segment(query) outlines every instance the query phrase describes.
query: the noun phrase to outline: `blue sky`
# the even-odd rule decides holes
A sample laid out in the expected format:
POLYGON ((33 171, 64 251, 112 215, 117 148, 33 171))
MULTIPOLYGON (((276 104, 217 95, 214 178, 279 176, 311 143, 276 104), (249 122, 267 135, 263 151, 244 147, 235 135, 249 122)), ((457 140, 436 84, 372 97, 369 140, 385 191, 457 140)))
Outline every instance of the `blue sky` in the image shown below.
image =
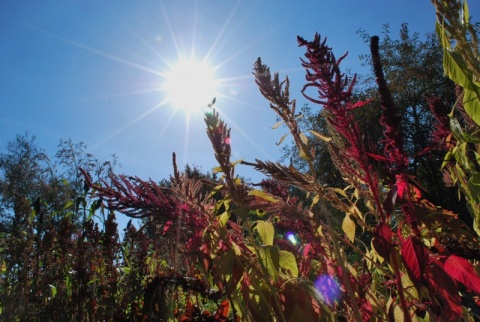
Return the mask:
MULTIPOLYGON (((372 35, 381 33, 383 24, 389 23, 395 37, 402 22, 408 23, 411 30, 423 34, 434 30, 434 9, 429 0, 401 0, 272 1, 182 0, 94 1, 86 0, 50 1, 2 0, 0 4, 0 112, 0 151, 18 134, 28 133, 37 137, 37 144, 53 156, 60 139, 85 142, 94 155, 101 160, 109 160, 112 153, 116 153, 122 166, 118 172, 159 180, 172 174, 171 153, 176 151, 180 169, 186 163, 197 165, 207 172, 216 165, 205 131, 202 113, 188 114, 165 103, 166 92, 160 90, 165 72, 184 54, 208 60, 221 84, 216 106, 232 129, 232 158, 252 161, 256 158, 275 160, 280 159, 280 148, 275 145, 286 129, 271 130, 276 118, 256 87, 251 72, 254 61, 260 56, 272 69, 290 77, 292 96, 297 98, 298 107, 306 102, 299 92, 305 77, 298 58, 304 53, 296 44, 297 34, 311 40, 315 32, 327 37, 337 56, 350 52, 343 66, 355 71, 360 69, 358 55, 368 53, 368 47, 356 33, 360 27, 372 35)), ((237 173, 254 180, 260 177, 245 167, 239 167, 237 173)), ((479 11, 479 5, 471 1, 471 15, 479 11)))

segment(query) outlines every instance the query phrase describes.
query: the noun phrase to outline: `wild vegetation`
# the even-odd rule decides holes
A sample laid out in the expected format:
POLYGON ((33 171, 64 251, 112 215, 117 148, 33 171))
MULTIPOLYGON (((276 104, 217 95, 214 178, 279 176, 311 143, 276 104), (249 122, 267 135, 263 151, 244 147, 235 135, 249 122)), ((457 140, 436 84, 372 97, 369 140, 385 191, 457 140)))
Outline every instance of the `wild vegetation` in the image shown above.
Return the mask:
POLYGON ((477 28, 471 23, 466 2, 434 2, 438 16, 437 32, 441 47, 429 43, 424 52, 437 85, 431 93, 422 77, 422 66, 396 66, 403 58, 382 64, 382 50, 409 57, 418 45, 403 26, 399 44, 388 37, 382 44, 376 36, 369 38, 376 93, 371 88, 356 91, 356 76, 347 77, 340 68, 346 55, 337 58, 325 39, 317 33, 311 41, 298 36, 298 43, 306 52, 301 62, 307 73, 302 93, 321 113, 307 109, 304 119, 290 95, 288 77, 281 81, 260 58, 254 63, 253 74, 260 91, 281 120, 274 127, 285 125, 294 142, 295 154, 292 164, 258 160, 252 162, 231 160, 231 131, 213 107, 205 116, 206 131, 219 166, 205 175, 193 167, 180 172, 173 153, 174 170, 170 179, 160 183, 114 173, 114 162, 100 163, 84 151, 85 146, 62 141, 56 164, 48 159, 28 137, 19 137, 0 158, 2 219, 0 242, 0 318, 11 321, 95 321, 474 321, 479 318, 480 181, 480 99, 477 28), (269 177, 257 185, 247 185, 236 172, 240 165, 251 166, 269 177), (142 220, 140 229, 129 223, 120 239, 115 216, 119 213, 142 220), (448 90, 449 83, 436 70, 436 49, 443 55, 441 65, 456 91, 448 90), (372 132, 366 132, 365 117, 376 123, 372 132), (448 206, 463 202, 467 206, 449 210, 448 206), (452 190, 458 199, 452 202, 452 190))

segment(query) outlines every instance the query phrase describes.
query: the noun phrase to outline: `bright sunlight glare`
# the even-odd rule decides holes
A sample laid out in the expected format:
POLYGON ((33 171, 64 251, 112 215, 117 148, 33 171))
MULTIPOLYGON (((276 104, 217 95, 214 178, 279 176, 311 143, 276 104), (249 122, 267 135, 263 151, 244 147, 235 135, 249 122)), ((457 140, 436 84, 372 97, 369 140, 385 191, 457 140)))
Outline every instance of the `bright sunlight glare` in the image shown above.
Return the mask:
POLYGON ((167 95, 167 101, 172 104, 176 108, 181 109, 187 112, 192 112, 200 110, 206 107, 216 96, 216 90, 217 82, 215 77, 214 68, 210 67, 207 62, 181 58, 176 64, 172 65, 165 77, 164 89, 167 95))

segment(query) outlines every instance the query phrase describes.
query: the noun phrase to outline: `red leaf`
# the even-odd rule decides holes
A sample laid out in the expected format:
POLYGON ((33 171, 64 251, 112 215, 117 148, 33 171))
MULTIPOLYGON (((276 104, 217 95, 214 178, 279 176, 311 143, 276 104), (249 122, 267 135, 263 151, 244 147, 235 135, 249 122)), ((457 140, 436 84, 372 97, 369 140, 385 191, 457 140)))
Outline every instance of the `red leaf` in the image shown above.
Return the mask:
POLYGON ((303 250, 303 254, 302 259, 300 263, 300 271, 302 275, 303 276, 308 276, 309 273, 311 268, 312 255, 310 254, 312 249, 311 243, 307 243, 304 248, 303 250))
POLYGON ((461 299, 456 286, 455 282, 445 270, 442 263, 435 259, 431 259, 425 271, 425 275, 430 293, 430 297, 432 301, 432 312, 435 316, 437 322, 445 322, 460 321, 463 309, 462 308, 461 299))
POLYGON ((397 195, 397 188, 398 187, 394 186, 393 187, 388 193, 383 202, 383 206, 388 215, 390 215, 393 213, 397 195))
POLYGON ((386 223, 380 222, 373 232, 373 236, 372 243, 374 247, 376 252, 387 261, 389 260, 389 256, 392 248, 392 232, 390 228, 386 223))
POLYGON ((171 221, 167 221, 164 226, 163 228, 163 232, 162 235, 165 235, 167 233, 171 226, 173 222, 171 221))
POLYGON ((366 152, 365 152, 366 154, 375 160, 380 161, 387 161, 392 162, 392 160, 387 158, 384 156, 382 156, 377 154, 366 152))
POLYGON ((370 100, 356 102, 356 103, 349 107, 350 110, 360 107, 364 106, 364 105, 368 104, 374 100, 372 99, 368 99, 370 100))
POLYGON ((454 255, 449 255, 444 261, 444 268, 447 273, 456 281, 461 283, 470 290, 480 295, 480 276, 476 273, 472 264, 467 260, 461 257, 454 255))
POLYGON ((417 289, 420 290, 422 283, 422 276, 428 262, 428 258, 429 256, 424 246, 420 240, 415 237, 409 236, 406 241, 402 243, 402 248, 401 253, 402 259, 407 270, 409 276, 412 281, 417 289))
POLYGON ((360 310, 362 317, 362 321, 366 322, 368 321, 372 321, 373 315, 372 305, 368 299, 364 297, 358 297, 357 299, 357 303, 360 309, 360 310))
POLYGON ((403 177, 399 175, 396 175, 396 185, 399 197, 402 198, 405 192, 406 190, 407 192, 407 182, 401 178, 403 177))
POLYGON ((217 311, 215 315, 215 321, 225 321, 229 318, 228 317, 230 306, 230 304, 228 300, 224 300, 221 304, 217 311))

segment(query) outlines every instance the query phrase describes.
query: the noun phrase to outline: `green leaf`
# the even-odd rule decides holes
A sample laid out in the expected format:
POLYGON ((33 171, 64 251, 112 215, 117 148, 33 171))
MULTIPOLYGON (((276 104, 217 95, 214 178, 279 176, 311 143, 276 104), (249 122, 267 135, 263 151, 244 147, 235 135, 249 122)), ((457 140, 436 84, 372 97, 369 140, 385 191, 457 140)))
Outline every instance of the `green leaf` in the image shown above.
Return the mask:
POLYGON ((229 212, 226 211, 223 213, 219 216, 218 215, 218 219, 220 222, 222 227, 225 226, 228 221, 228 220, 230 217, 230 216, 229 212))
POLYGON ((264 245, 273 245, 274 233, 274 228, 272 223, 267 221, 257 221, 256 225, 256 229, 258 233, 261 238, 264 245))
MULTIPOLYGON (((470 90, 466 88, 465 87, 464 92, 463 102, 465 110, 470 117, 478 124, 476 125, 480 125, 480 98, 478 94, 479 90, 475 91, 470 90)), ((472 86, 476 86, 474 85, 472 84, 472 86)))
POLYGON ((315 131, 311 130, 308 131, 312 134, 313 134, 316 138, 321 140, 325 142, 329 142, 333 139, 330 137, 328 137, 321 134, 315 131))
POLYGON ((49 286, 51 290, 51 298, 55 298, 55 297, 57 294, 57 290, 55 286, 50 284, 49 285, 49 286))
POLYGON ((458 120, 454 118, 450 118, 449 122, 450 128, 451 131, 454 137, 457 141, 464 141, 463 135, 463 131, 461 126, 458 120))
POLYGON ((470 20, 469 9, 466 0, 464 0, 463 7, 463 24, 466 25, 468 24, 470 20))
POLYGON ((276 246, 267 245, 259 248, 258 251, 258 255, 263 265, 266 269, 270 277, 276 282, 278 278, 279 262, 279 248, 276 246))
POLYGON ((317 204, 320 199, 321 198, 317 195, 316 194, 312 201, 311 208, 312 208, 317 204))
POLYGON ((355 230, 356 226, 354 221, 351 219, 349 214, 347 214, 344 219, 342 223, 342 229, 346 235, 348 239, 352 242, 354 241, 355 235, 355 230))
POLYGON ((284 250, 280 250, 279 253, 279 267, 283 269, 290 272, 291 276, 295 278, 298 277, 298 268, 295 256, 290 252, 284 250))
POLYGON ((74 201, 73 200, 69 200, 65 205, 63 208, 63 209, 67 209, 73 206, 74 205, 74 201))
POLYGON ((242 159, 237 160, 231 163, 231 166, 234 167, 238 164, 243 161, 243 157, 242 159))
POLYGON ((478 94, 479 89, 473 82, 473 76, 471 72, 465 62, 462 56, 458 53, 454 51, 450 50, 444 50, 443 62, 443 66, 446 74, 450 79, 463 88, 469 90, 474 91, 478 94))
POLYGON ((289 133, 287 133, 283 135, 278 143, 276 143, 277 146, 281 144, 289 133))
POLYGON ((284 122, 285 121, 281 121, 277 122, 274 126, 273 124, 272 129, 275 129, 282 125, 284 122))
POLYGON ((219 166, 215 167, 214 167, 212 171, 213 175, 215 173, 221 173, 222 171, 221 167, 219 166))
POLYGON ((468 189, 470 190, 472 198, 475 199, 476 203, 479 203, 480 201, 480 173, 474 172, 468 180, 468 189))
POLYGON ((446 31, 443 25, 443 20, 441 25, 440 22, 437 21, 436 26, 436 31, 442 46, 445 50, 447 49, 451 49, 451 47, 449 39, 446 33, 446 31))
POLYGON ((247 194, 250 196, 255 196, 265 200, 273 203, 277 203, 279 201, 271 195, 263 191, 259 190, 252 190, 247 194))
POLYGON ((207 198, 208 199, 210 199, 212 197, 218 192, 222 189, 223 189, 223 185, 221 184, 222 185, 218 185, 212 190, 207 198))
POLYGON ((244 221, 248 219, 248 215, 249 211, 248 209, 244 207, 240 207, 233 210, 232 211, 235 215, 239 217, 242 221, 244 221))
POLYGON ((347 198, 347 196, 346 192, 342 189, 338 188, 333 188, 333 192, 334 191, 338 194, 339 194, 344 197, 347 198))

